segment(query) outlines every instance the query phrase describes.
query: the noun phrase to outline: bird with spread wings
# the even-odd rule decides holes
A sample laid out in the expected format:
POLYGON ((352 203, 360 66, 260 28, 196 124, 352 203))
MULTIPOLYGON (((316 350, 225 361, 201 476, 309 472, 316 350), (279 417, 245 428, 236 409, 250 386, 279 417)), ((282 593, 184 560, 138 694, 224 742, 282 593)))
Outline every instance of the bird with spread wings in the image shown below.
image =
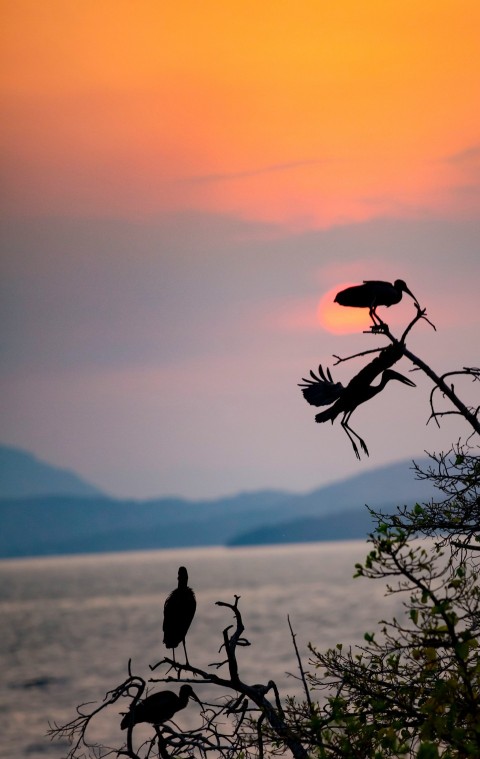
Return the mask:
POLYGON ((368 449, 364 440, 348 424, 353 413, 358 406, 374 397, 383 390, 390 380, 396 380, 412 387, 416 384, 403 375, 390 368, 402 355, 397 345, 393 345, 381 351, 379 355, 357 373, 346 386, 339 382, 334 382, 329 369, 324 370, 320 364, 317 375, 310 369, 310 378, 302 378, 303 382, 299 384, 305 399, 310 404, 318 407, 323 406, 330 406, 330 408, 316 415, 314 420, 318 423, 329 421, 333 422, 342 413, 342 418, 340 423, 349 438, 356 457, 360 460, 360 454, 355 438, 356 438, 365 454, 369 455, 368 449), (380 373, 381 377, 378 385, 371 384, 380 373))

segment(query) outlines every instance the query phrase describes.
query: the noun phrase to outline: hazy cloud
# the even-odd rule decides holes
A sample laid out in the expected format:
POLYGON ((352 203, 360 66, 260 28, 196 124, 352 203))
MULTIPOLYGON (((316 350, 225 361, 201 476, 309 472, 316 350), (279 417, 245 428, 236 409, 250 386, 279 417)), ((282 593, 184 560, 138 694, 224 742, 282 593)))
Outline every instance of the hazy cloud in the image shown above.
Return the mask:
POLYGON ((327 159, 308 159, 276 164, 243 171, 208 174, 200 176, 189 177, 187 181, 198 183, 233 181, 241 179, 249 178, 261 175, 279 172, 286 172, 312 165, 327 163, 327 159))
POLYGON ((452 163, 468 164, 475 163, 480 160, 480 144, 478 144, 465 149, 456 153, 452 154, 445 159, 449 162, 452 163))

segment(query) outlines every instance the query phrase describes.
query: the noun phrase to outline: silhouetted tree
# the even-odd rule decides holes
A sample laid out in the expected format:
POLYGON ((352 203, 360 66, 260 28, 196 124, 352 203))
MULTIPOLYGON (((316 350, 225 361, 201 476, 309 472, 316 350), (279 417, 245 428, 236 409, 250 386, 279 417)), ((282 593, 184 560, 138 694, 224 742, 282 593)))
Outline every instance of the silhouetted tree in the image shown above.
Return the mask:
MULTIPOLYGON (((304 693, 303 699, 281 698, 274 680, 254 685, 243 680, 237 658, 237 648, 249 645, 238 600, 216 602, 233 615, 233 623, 224 627, 220 649, 223 658, 205 670, 166 658, 151 666, 148 680, 132 673, 130 663, 125 681, 107 693, 101 704, 79 707, 78 716, 66 725, 51 727, 51 737, 66 737, 72 742, 67 758, 123 756, 133 759, 218 756, 227 759, 291 754, 297 759, 379 759, 383 757, 430 759, 466 759, 480 756, 480 587, 480 459, 478 455, 479 408, 466 406, 457 394, 456 384, 463 380, 479 382, 480 369, 468 367, 439 376, 407 348, 406 340, 413 327, 421 320, 428 321, 425 310, 415 302, 417 313, 398 340, 377 315, 371 333, 385 337, 388 345, 344 358, 335 357, 337 363, 375 353, 379 354, 356 374, 368 383, 401 359, 406 359, 433 380, 429 417, 439 423, 445 414, 459 414, 466 423, 467 435, 447 452, 431 455, 428 469, 416 468, 417 478, 433 481, 439 497, 410 508, 400 505, 392 515, 371 510, 375 527, 369 538, 371 545, 365 560, 355 566, 356 578, 387 581, 388 593, 403 595, 403 616, 378 622, 377 628, 366 632, 362 644, 347 648, 340 642, 327 652, 312 646, 308 672, 300 659, 293 630, 291 635, 304 693), (204 684, 218 693, 212 704, 202 700, 200 728, 182 731, 165 711, 153 714, 149 706, 166 698, 147 695, 148 682, 158 692, 162 683, 195 685, 195 695, 200 697, 204 684), (88 742, 88 727, 102 710, 124 704, 120 744, 114 748, 88 742), (136 739, 134 714, 147 715, 152 730, 149 740, 136 739), (440 398, 447 399, 450 405, 439 407, 440 398)), ((325 383, 320 389, 333 403, 331 374, 322 370, 306 384, 325 383)), ((186 708, 191 689, 168 696, 175 709, 186 708)))
POLYGON ((480 460, 469 445, 458 445, 447 454, 432 457, 432 469, 417 471, 420 477, 433 480, 443 498, 410 508, 402 507, 393 514, 372 513, 377 525, 370 537, 371 549, 364 562, 356 565, 356 576, 387 581, 388 593, 403 594, 404 617, 381 621, 377 630, 366 632, 363 645, 346 649, 341 645, 322 653, 312 647, 312 664, 316 667, 309 680, 311 687, 325 692, 327 703, 324 714, 331 714, 332 721, 322 736, 332 744, 331 753, 341 756, 392 757, 406 756, 455 758, 480 756, 480 660, 479 656, 480 600, 478 553, 480 546, 480 460))

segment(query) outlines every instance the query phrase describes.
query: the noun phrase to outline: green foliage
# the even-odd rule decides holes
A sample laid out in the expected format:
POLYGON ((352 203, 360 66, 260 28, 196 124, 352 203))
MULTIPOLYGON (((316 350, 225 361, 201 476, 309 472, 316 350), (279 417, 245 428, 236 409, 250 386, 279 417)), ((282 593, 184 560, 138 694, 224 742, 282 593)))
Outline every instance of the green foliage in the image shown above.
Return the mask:
POLYGON ((380 622, 378 631, 364 633, 365 644, 351 649, 339 645, 325 652, 313 651, 317 671, 310 675, 310 684, 315 690, 342 695, 327 696, 329 750, 321 756, 362 757, 415 757, 419 759, 461 759, 480 756, 480 662, 479 647, 480 619, 479 556, 473 548, 472 535, 480 533, 480 468, 478 459, 467 446, 458 447, 449 454, 431 458, 436 467, 423 474, 434 480, 443 497, 434 502, 400 509, 393 515, 375 514, 376 528, 369 538, 372 546, 363 563, 355 566, 355 577, 388 581, 388 593, 401 593, 404 598, 404 618, 380 622))

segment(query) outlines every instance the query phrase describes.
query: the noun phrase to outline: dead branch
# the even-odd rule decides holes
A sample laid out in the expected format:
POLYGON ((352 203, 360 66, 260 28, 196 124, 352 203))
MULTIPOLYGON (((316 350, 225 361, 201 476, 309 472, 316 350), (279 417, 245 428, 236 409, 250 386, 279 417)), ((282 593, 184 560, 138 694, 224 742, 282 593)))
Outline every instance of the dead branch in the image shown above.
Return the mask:
MULTIPOLYGON (((130 661, 128 667, 130 673, 128 678, 120 685, 112 690, 107 692, 102 703, 84 714, 81 709, 89 704, 83 704, 77 707, 78 717, 65 724, 60 726, 54 723, 46 733, 53 739, 66 738, 71 742, 71 747, 65 759, 74 759, 82 746, 96 749, 99 757, 104 757, 117 751, 113 748, 103 747, 98 744, 90 744, 86 735, 89 724, 101 711, 117 702, 119 698, 130 695, 131 688, 135 689, 135 702, 140 698, 145 688, 146 683, 142 678, 131 675, 130 661)), ((133 749, 131 739, 127 741, 126 749, 122 751, 123 755, 127 756, 131 759, 141 759, 133 749)))
MULTIPOLYGON (((216 715, 235 715, 241 703, 240 720, 244 720, 248 702, 252 702, 255 707, 251 714, 257 713, 257 731, 265 723, 273 739, 288 748, 296 759, 308 759, 308 754, 301 742, 290 729, 287 723, 276 684, 271 679, 265 684, 250 685, 241 680, 236 653, 237 648, 251 644, 244 636, 245 628, 239 606, 239 596, 235 596, 234 604, 218 600, 215 604, 229 609, 234 613, 235 623, 224 628, 221 649, 225 649, 227 657, 225 661, 211 665, 218 670, 227 663, 228 667, 228 677, 222 677, 214 672, 209 672, 190 665, 180 665, 169 660, 164 660, 151 667, 152 670, 158 668, 164 663, 173 666, 180 678, 167 674, 162 678, 151 678, 150 682, 167 682, 206 683, 217 686, 227 691, 233 691, 237 693, 236 699, 222 706, 216 715), (273 702, 267 697, 270 692, 274 695, 273 702)), ((234 736, 243 743, 244 736, 240 736, 238 722, 230 737, 234 736)), ((224 731, 218 733, 225 742, 229 739, 224 731)))
POLYGON ((293 630, 291 623, 290 616, 287 614, 287 618, 290 631, 295 652, 300 673, 300 675, 304 690, 307 703, 311 712, 313 713, 313 708, 304 670, 296 641, 296 635, 293 630))

